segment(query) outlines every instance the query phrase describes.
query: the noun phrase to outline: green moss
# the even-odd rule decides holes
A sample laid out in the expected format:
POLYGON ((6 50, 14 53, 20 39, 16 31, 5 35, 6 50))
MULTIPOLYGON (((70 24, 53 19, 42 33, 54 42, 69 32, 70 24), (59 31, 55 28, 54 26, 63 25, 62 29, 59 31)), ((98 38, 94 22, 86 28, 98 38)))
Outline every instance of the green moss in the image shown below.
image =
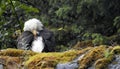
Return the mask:
POLYGON ((103 55, 106 48, 105 46, 98 46, 100 47, 95 47, 86 53, 86 54, 79 62, 80 66, 79 69, 85 69, 90 66, 97 60, 104 57, 104 55, 103 55))
POLYGON ((31 57, 30 58, 27 62, 26 60, 25 66, 31 69, 35 67, 36 68, 37 67, 42 69, 48 67, 54 67, 55 66, 57 61, 57 57, 55 56, 60 56, 62 54, 52 53, 41 53, 36 55, 35 55, 31 57), (34 66, 33 67, 33 65, 34 65, 34 66))
POLYGON ((116 46, 112 49, 111 53, 114 54, 120 54, 120 46, 116 46))
POLYGON ((95 63, 95 69, 106 69, 108 67, 106 67, 109 62, 110 61, 106 58, 101 58, 103 59, 98 59, 95 63))
POLYGON ((79 50, 70 50, 65 52, 61 52, 47 53, 43 53, 37 54, 31 57, 30 58, 27 62, 26 60, 25 66, 29 68, 31 68, 38 67, 43 69, 46 68, 55 68, 56 64, 60 63, 64 63, 69 62, 71 61, 79 55, 86 52, 88 50, 92 48, 85 48, 87 49, 79 50))
POLYGON ((16 56, 21 56, 25 54, 33 56, 32 55, 38 54, 37 53, 27 50, 28 51, 24 50, 17 49, 7 48, 9 49, 2 50, 0 53, 0 55, 5 56, 14 56, 18 57, 16 56))
POLYGON ((26 61, 25 65, 30 68, 33 68, 35 67, 31 65, 34 65, 38 67, 39 66, 43 68, 49 67, 53 67, 54 68, 57 63, 63 63, 68 62, 72 60, 78 55, 78 51, 72 50, 70 50, 70 51, 58 53, 54 52, 55 53, 42 53, 35 55, 31 57, 30 58, 28 61, 26 61), (32 66, 33 67, 31 67, 31 66, 32 66))
POLYGON ((109 54, 106 58, 106 55, 104 58, 98 59, 95 63, 95 69, 107 69, 107 66, 113 59, 114 56, 110 51, 109 54))
POLYGON ((79 65, 79 69, 85 69, 89 67, 94 64, 95 68, 96 69, 106 69, 107 65, 112 61, 115 54, 120 54, 120 46, 110 47, 104 46, 106 45, 100 45, 102 46, 93 47, 89 47, 82 49, 78 50, 74 50, 74 49, 68 51, 62 52, 53 52, 43 53, 45 52, 41 53, 35 53, 31 51, 27 51, 16 49, 7 49, 0 52, 0 59, 3 58, 4 58, 4 61, 5 59, 7 63, 12 61, 16 61, 15 59, 12 59, 15 57, 20 58, 21 56, 26 57, 27 55, 28 59, 23 61, 24 60, 20 59, 19 60, 17 59, 17 62, 20 61, 22 61, 22 63, 24 62, 26 68, 29 69, 35 69, 33 68, 40 69, 54 69, 57 64, 60 63, 64 63, 69 62, 76 58, 78 56, 82 54, 85 54, 82 59, 78 61, 79 65), (9 60, 8 61, 8 56, 11 59, 9 60), (6 57, 6 58, 4 57, 5 55, 6 57))
POLYGON ((22 64, 21 63, 21 61, 19 57, 15 57, 5 56, 0 56, 0 63, 4 65, 4 69, 18 69, 18 65, 22 64))
POLYGON ((107 65, 113 60, 113 55, 109 56, 108 58, 104 58, 98 59, 95 63, 95 69, 107 69, 107 65))
POLYGON ((110 47, 105 51, 109 50, 107 58, 105 55, 105 57, 100 59, 95 62, 95 69, 107 69, 107 65, 113 60, 115 54, 120 54, 120 46, 116 46, 114 47, 110 47))

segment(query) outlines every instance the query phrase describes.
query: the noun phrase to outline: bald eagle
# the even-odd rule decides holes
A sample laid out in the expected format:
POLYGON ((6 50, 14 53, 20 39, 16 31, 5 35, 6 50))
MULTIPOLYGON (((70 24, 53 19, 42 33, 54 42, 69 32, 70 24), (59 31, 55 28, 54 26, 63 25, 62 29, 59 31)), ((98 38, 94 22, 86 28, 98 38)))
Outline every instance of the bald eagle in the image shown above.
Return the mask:
POLYGON ((18 37, 17 42, 17 47, 18 49, 31 50, 35 52, 51 52, 55 51, 54 48, 55 44, 55 40, 53 32, 43 27, 45 26, 41 23, 42 22, 35 18, 31 19, 30 19, 24 23, 23 33, 18 37))

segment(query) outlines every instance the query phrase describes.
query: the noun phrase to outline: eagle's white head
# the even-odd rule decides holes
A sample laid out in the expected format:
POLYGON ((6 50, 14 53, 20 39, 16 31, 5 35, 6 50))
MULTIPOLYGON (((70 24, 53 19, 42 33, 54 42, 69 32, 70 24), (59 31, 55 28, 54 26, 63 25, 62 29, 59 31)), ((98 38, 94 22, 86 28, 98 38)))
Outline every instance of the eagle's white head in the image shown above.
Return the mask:
POLYGON ((25 31, 29 31, 33 33, 35 36, 38 30, 43 30, 44 24, 43 26, 42 22, 35 18, 31 19, 30 19, 24 23, 24 27, 23 30, 25 31))
POLYGON ((43 26, 44 27, 42 23, 42 22, 35 18, 32 19, 29 19, 29 20, 25 22, 23 30, 26 31, 41 30, 43 30, 43 26))

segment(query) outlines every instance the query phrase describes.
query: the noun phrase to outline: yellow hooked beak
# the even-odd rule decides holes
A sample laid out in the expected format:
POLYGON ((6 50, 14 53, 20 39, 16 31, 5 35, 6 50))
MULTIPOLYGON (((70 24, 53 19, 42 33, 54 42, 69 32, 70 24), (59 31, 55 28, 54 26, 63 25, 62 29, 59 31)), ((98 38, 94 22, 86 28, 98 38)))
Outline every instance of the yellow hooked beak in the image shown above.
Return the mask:
POLYGON ((35 38, 37 35, 37 31, 36 30, 32 30, 32 32, 35 38))

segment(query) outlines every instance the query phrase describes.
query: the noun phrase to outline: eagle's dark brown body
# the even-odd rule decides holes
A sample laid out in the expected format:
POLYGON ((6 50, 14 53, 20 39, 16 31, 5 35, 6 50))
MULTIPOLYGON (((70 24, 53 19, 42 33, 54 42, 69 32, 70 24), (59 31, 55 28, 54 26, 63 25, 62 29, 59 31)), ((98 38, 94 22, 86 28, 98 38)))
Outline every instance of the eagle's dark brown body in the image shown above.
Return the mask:
MULTIPOLYGON (((43 50, 45 52, 52 52, 56 50, 54 50, 55 46, 55 39, 53 34, 54 33, 46 29, 44 29, 39 31, 38 32, 37 37, 42 36, 43 40, 43 42, 45 46, 43 50)), ((34 35, 29 31, 25 31, 21 34, 22 35, 18 37, 17 42, 17 48, 20 49, 31 50, 32 46, 32 42, 34 41, 34 35)))

